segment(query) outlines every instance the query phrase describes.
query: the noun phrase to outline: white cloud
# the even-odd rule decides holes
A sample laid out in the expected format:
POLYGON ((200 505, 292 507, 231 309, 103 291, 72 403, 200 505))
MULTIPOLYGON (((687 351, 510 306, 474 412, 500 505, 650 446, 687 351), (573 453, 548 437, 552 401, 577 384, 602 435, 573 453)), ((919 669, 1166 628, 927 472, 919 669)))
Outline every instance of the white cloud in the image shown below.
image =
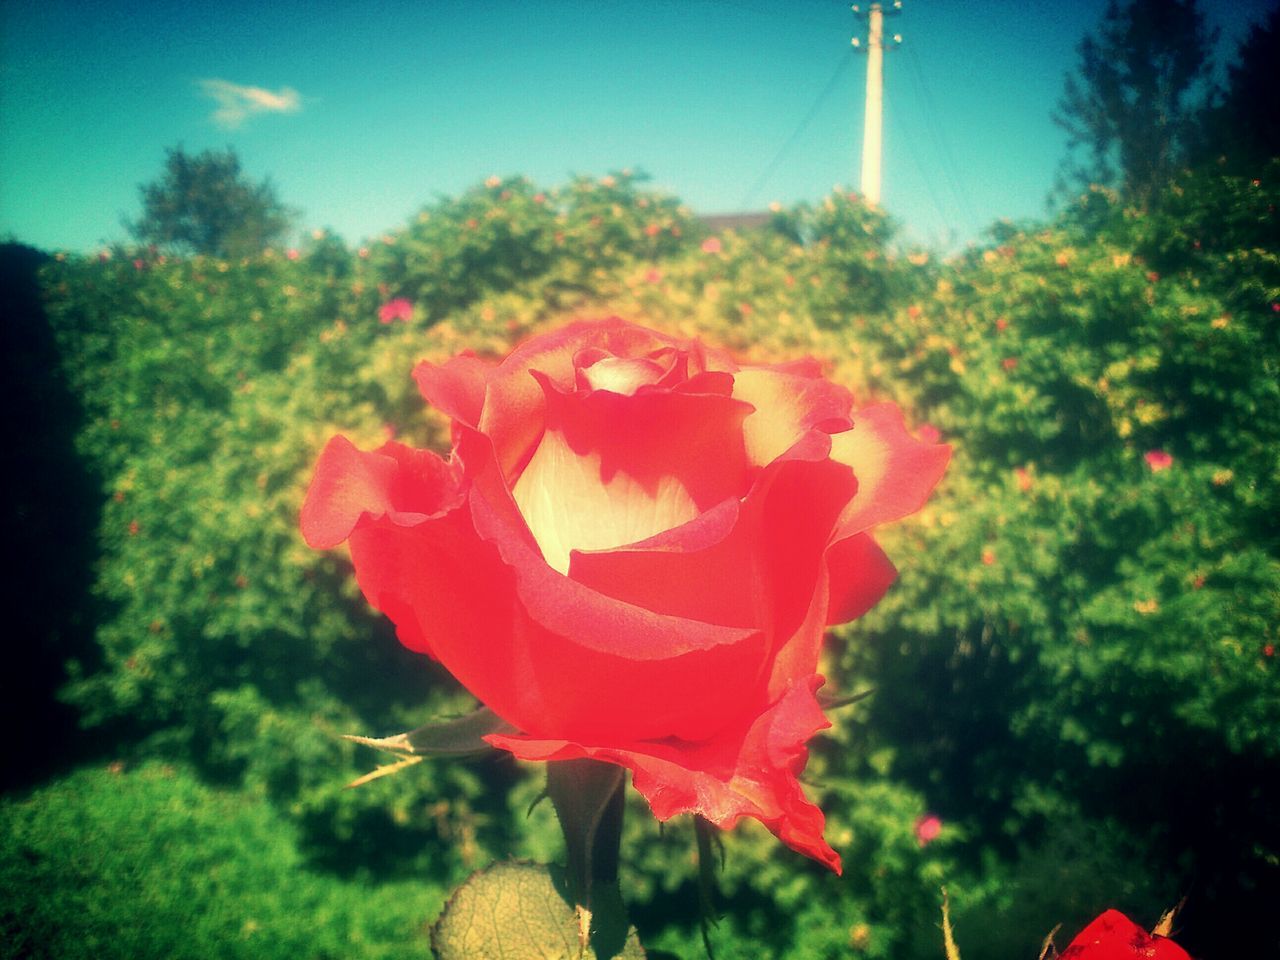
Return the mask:
POLYGON ((241 85, 220 79, 206 79, 199 82, 205 95, 217 101, 218 107, 212 115, 212 120, 220 126, 229 129, 237 127, 247 118, 257 113, 289 113, 298 111, 301 107, 301 98, 297 91, 288 87, 273 91, 258 87, 241 85))

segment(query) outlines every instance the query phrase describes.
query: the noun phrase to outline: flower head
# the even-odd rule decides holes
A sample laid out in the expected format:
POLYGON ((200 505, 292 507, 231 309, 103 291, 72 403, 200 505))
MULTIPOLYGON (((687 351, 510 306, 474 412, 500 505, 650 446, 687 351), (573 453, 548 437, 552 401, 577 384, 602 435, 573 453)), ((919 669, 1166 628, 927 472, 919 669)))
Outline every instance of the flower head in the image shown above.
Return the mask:
POLYGON ((413 304, 407 298, 395 298, 385 303, 379 308, 378 315, 380 322, 384 324, 389 324, 397 320, 408 322, 412 321, 414 314, 413 304))
POLYGON ((516 732, 488 735, 488 742, 528 761, 592 758, 627 768, 658 820, 693 812, 726 829, 746 816, 760 821, 791 847, 839 871, 840 858, 823 837, 824 816, 799 783, 811 737, 828 724, 816 695, 824 630, 866 613, 888 589, 897 572, 874 539, 873 529, 920 509, 946 468, 950 448, 912 438, 897 407, 883 403, 855 410, 851 393, 826 379, 814 360, 766 365, 741 364, 722 351, 612 318, 582 322, 533 338, 496 364, 465 353, 443 364, 421 363, 413 373, 424 399, 452 419, 450 459, 392 441, 368 453, 337 435, 322 452, 302 510, 302 535, 316 549, 347 543, 364 597, 394 621, 402 644, 435 659, 516 732))

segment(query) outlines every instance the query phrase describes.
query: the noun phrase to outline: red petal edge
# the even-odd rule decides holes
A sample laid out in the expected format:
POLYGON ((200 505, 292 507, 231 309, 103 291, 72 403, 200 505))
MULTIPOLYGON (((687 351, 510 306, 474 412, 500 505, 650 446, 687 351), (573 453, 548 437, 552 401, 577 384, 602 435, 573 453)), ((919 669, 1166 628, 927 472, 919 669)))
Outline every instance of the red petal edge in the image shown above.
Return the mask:
POLYGON ((537 739, 497 734, 484 737, 488 742, 528 761, 555 761, 587 757, 617 764, 633 771, 633 785, 646 798, 655 817, 663 822, 681 813, 697 814, 727 830, 745 816, 759 820, 786 844, 841 874, 841 858, 823 839, 825 819, 820 809, 806 798, 797 777, 807 761, 806 741, 816 732, 830 726, 813 696, 823 679, 817 677, 791 686, 783 696, 744 730, 698 744, 671 740, 639 743, 622 748, 561 739, 537 739))

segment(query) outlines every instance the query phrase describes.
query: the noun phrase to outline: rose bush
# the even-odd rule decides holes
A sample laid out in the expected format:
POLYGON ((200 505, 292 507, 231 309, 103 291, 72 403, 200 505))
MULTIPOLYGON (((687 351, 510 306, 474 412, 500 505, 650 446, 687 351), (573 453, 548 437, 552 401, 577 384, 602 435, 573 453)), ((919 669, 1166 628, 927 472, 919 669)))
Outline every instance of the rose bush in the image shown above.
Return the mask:
POLYGON ((300 516, 303 536, 316 549, 348 543, 358 583, 369 602, 392 619, 405 646, 436 658, 475 696, 519 732, 486 738, 525 760, 552 761, 588 757, 624 766, 659 820, 693 812, 727 829, 744 816, 757 818, 788 845, 839 871, 840 859, 823 837, 824 815, 804 795, 797 777, 807 759, 806 740, 828 724, 817 700, 819 655, 825 627, 855 619, 877 602, 896 575, 869 530, 919 509, 946 469, 950 448, 914 440, 892 403, 854 411, 851 393, 823 378, 816 361, 742 367, 725 353, 614 319, 578 323, 528 341, 496 365, 465 353, 440 366, 421 362, 413 374, 426 401, 452 418, 450 459, 392 442, 366 453, 341 436, 332 437, 320 457, 300 516))

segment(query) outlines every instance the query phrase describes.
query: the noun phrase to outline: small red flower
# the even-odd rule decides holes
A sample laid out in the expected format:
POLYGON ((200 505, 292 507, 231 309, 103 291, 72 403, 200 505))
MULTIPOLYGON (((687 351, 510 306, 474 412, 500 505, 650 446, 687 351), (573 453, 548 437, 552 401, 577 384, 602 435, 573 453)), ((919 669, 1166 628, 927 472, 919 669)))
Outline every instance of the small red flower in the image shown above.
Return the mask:
POLYGON ((922 313, 920 306, 913 304, 908 306, 907 312, 909 317, 912 319, 918 318, 922 313))
POLYGON ((654 268, 647 271, 645 275, 645 281, 650 284, 657 284, 663 279, 663 275, 661 271, 655 268, 654 268))
POLYGON ((368 247, 360 247, 358 250, 358 257, 362 259, 367 259, 370 254, 368 247))
POLYGON ((644 232, 647 236, 652 237, 657 236, 661 231, 661 227, 655 223, 650 223, 644 228, 644 232))
POLYGON ((927 814, 917 819, 914 826, 914 833, 919 844, 922 848, 939 837, 942 831, 942 820, 934 814, 927 814))
POLYGON ((1153 283, 1157 282, 1160 278, 1160 274, 1155 271, 1149 271, 1146 275, 1147 282, 1153 283))
POLYGON ((1149 934, 1120 912, 1112 909, 1106 911, 1093 921, 1077 936, 1060 956, 1060 960, 1191 960, 1190 956, 1173 941, 1163 936, 1149 934))
POLYGON ((1020 490, 1025 493, 1029 491, 1033 485, 1033 479, 1029 471, 1023 467, 1017 467, 1014 472, 1020 490))
POLYGON ((1263 648, 1263 655, 1268 658, 1274 657, 1275 651, 1275 645, 1272 643, 1267 643, 1263 648))
POLYGON ((920 426, 917 431, 917 435, 922 442, 929 444, 939 443, 941 437, 940 430, 928 422, 920 426))
POLYGON ((996 564, 996 555, 994 550, 989 547, 984 547, 981 554, 981 560, 984 565, 989 566, 996 564))
POLYGON ((1009 321, 1004 317, 998 317, 995 322, 995 327, 998 332, 1003 332, 1009 327, 1009 321))
POLYGON ((298 249, 294 248, 288 248, 286 255, 288 260, 295 261, 299 259, 300 253, 298 249))
POLYGON ((542 204, 546 202, 546 197, 544 193, 539 192, 535 194, 532 198, 534 202, 538 204, 542 204))
POLYGON ((140 526, 137 520, 131 520, 128 526, 128 532, 130 536, 136 536, 140 531, 140 526))
POLYGON ((146 265, 144 260, 140 258, 134 259, 133 264, 135 270, 140 271, 144 269, 146 265))
POLYGON ((1004 370, 1011 371, 1017 367, 1019 360, 1015 357, 1007 357, 1002 360, 1001 365, 1004 370))
POLYGON ((1173 460, 1172 455, 1165 451, 1158 449, 1148 451, 1144 456, 1144 460, 1153 473, 1162 471, 1172 466, 1173 460))
POLYGON ((722 245, 719 237, 708 237, 701 245, 701 249, 704 253, 713 254, 719 254, 722 250, 722 245))
POLYGON ((405 298, 396 298, 385 303, 380 307, 378 315, 381 323, 389 324, 397 320, 408 322, 412 321, 414 311, 413 304, 405 298))

